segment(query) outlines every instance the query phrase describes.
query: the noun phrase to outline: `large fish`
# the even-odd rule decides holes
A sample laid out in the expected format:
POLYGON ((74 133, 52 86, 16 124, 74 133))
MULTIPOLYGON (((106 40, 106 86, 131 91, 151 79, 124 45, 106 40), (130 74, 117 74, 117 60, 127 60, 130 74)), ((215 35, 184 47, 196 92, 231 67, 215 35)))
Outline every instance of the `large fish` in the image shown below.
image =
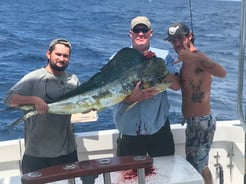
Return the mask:
MULTIPOLYGON (((55 114, 71 114, 89 111, 93 109, 100 111, 118 103, 131 94, 137 82, 142 80, 142 88, 146 88, 154 86, 161 92, 165 90, 170 86, 171 82, 166 79, 168 71, 163 59, 155 57, 149 59, 144 57, 140 52, 132 48, 123 48, 97 73, 87 81, 83 83, 77 88, 67 94, 58 101, 48 104, 48 112, 55 114)), ((20 120, 24 120, 38 113, 31 105, 19 106, 20 109, 29 111, 20 120)))

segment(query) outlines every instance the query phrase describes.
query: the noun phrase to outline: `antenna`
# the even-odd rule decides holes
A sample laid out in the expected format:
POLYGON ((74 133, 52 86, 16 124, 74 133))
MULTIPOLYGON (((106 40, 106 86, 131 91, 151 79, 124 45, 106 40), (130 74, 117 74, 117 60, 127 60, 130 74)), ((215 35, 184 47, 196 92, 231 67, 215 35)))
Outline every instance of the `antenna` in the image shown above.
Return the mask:
POLYGON ((190 18, 190 25, 192 33, 193 33, 193 25, 192 12, 192 7, 191 3, 192 5, 191 0, 189 0, 189 4, 190 18))

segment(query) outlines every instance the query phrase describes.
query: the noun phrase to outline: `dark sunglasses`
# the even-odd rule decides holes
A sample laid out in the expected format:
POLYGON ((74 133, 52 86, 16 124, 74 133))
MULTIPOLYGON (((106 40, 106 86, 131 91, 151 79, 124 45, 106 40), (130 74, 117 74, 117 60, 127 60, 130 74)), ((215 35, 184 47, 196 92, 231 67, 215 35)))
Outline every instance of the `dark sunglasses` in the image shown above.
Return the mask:
POLYGON ((135 33, 138 33, 143 32, 141 33, 146 33, 150 30, 147 28, 141 28, 135 27, 131 30, 135 33))

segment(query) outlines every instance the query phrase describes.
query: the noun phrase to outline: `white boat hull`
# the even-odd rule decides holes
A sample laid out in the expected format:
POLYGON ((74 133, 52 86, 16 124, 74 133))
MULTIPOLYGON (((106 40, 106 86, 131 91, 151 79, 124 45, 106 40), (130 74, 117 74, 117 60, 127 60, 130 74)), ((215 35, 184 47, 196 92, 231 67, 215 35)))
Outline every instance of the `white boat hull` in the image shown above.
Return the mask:
MULTIPOLYGON (((225 184, 238 184, 243 183, 244 173, 244 132, 239 121, 225 121, 221 122, 217 122, 217 127, 212 148, 210 154, 209 166, 212 172, 215 184, 219 183, 223 179, 225 184), (221 178, 221 174, 220 171, 223 171, 223 178, 221 178)), ((116 141, 118 134, 118 130, 103 130, 105 131, 89 132, 76 134, 76 138, 78 146, 78 155, 80 160, 104 158, 112 157, 116 155, 116 141)), ((169 173, 170 169, 162 168, 158 174, 159 175, 163 174, 168 181, 164 183, 184 183, 192 183, 191 181, 195 178, 202 183, 200 175, 190 166, 184 164, 188 164, 185 160, 184 146, 185 140, 185 127, 178 124, 172 124, 171 126, 174 136, 176 153, 174 157, 170 158, 179 160, 178 164, 180 164, 176 169, 169 173), (191 171, 195 173, 193 177, 189 174, 179 171, 183 167, 191 167, 191 171), (172 180, 173 177, 176 180, 172 180)), ((4 141, 0 143, 0 150, 1 154, 0 163, 0 183, 5 184, 10 184, 20 183, 21 174, 19 169, 19 165, 24 148, 23 139, 19 140, 4 141)), ((166 165, 163 167, 171 168, 175 166, 174 162, 169 162, 166 156, 161 161, 155 158, 154 159, 154 166, 160 167, 166 165)), ((120 177, 119 172, 111 175, 113 181, 120 177)), ((102 182, 102 176, 98 176, 97 183, 102 182)), ((146 178, 147 184, 152 182, 146 178)), ((65 181, 55 182, 56 183, 66 183, 65 181)), ((77 177, 76 183, 81 183, 77 177)), ((115 180, 113 183, 117 183, 115 180)))

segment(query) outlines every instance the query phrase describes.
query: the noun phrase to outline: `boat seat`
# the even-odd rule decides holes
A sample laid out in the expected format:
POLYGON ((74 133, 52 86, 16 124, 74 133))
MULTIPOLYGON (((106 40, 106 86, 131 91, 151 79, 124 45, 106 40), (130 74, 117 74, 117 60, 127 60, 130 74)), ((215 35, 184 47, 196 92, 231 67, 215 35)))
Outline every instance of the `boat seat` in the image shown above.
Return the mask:
POLYGON ((44 169, 37 170, 37 171, 24 174, 21 179, 22 184, 40 184, 57 181, 67 179, 71 179, 76 177, 96 175, 103 174, 104 182, 106 184, 111 184, 110 172, 133 169, 137 170, 138 178, 138 183, 145 184, 145 168, 151 168, 153 164, 153 159, 148 156, 126 156, 116 157, 88 160, 77 162, 49 167, 44 169))

